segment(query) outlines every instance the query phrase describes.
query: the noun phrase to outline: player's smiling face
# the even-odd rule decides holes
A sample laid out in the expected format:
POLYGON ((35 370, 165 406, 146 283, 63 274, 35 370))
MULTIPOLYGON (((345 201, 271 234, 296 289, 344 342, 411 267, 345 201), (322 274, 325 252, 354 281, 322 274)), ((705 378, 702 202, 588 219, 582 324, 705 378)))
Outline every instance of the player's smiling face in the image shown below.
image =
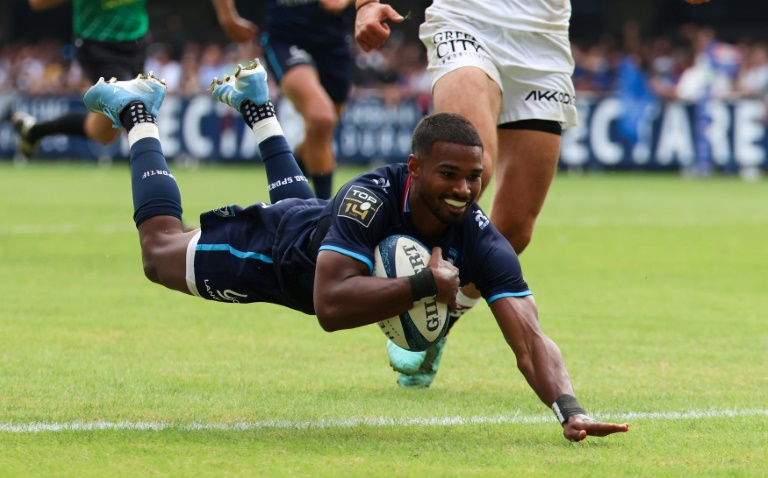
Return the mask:
MULTIPOLYGON (((467 146, 438 140, 432 147, 428 157, 417 158, 413 155, 409 159, 409 170, 412 179, 411 188, 411 204, 412 218, 417 226, 431 229, 437 227, 444 230, 446 225, 458 224, 463 222, 468 210, 481 191, 482 159, 482 148, 478 146, 467 146), (435 223, 442 223, 442 227, 435 223)), ((421 231, 429 234, 431 231, 421 231)))

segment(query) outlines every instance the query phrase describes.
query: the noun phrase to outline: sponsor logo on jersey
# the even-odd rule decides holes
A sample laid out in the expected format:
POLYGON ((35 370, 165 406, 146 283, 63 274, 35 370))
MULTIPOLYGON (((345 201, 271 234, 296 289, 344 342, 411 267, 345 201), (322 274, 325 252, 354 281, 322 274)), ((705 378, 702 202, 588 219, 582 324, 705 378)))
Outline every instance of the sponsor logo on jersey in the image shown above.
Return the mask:
POLYGON ((475 216, 474 218, 478 225, 478 226, 481 230, 488 226, 490 223, 489 219, 485 216, 481 210, 476 210, 475 212, 475 216))
POLYGON ((575 103, 575 96, 565 92, 546 90, 533 90, 526 96, 525 101, 539 101, 556 102, 567 105, 575 103))
POLYGON ((384 188, 386 188, 390 186, 390 182, 388 179, 384 178, 374 178, 370 180, 375 184, 384 188))
POLYGON ((439 62, 442 63, 461 57, 465 56, 486 57, 487 55, 484 48, 476 38, 469 34, 461 31, 441 31, 433 35, 432 41, 435 45, 435 53, 439 62))
POLYGON ((234 209, 231 205, 229 206, 225 206, 213 209, 213 213, 221 217, 234 217, 235 213, 234 209))
POLYGON ((368 228, 383 201, 373 192, 361 186, 353 185, 346 193, 341 203, 338 213, 338 217, 345 217, 356 221, 368 228))

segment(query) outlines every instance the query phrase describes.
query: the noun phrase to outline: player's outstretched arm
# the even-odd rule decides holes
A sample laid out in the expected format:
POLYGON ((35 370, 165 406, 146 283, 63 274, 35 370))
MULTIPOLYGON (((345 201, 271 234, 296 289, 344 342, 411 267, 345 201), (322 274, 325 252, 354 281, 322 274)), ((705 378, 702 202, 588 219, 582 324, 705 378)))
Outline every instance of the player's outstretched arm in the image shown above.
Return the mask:
POLYGON ((380 47, 386 42, 389 37, 391 32, 389 26, 384 22, 388 20, 399 23, 405 19, 389 5, 379 3, 378 0, 357 0, 356 4, 357 10, 355 22, 355 39, 365 52, 369 52, 380 47))
POLYGON ((525 297, 509 297, 496 300, 490 306, 507 342, 515 353, 519 369, 540 399, 554 410, 562 425, 565 438, 578 442, 589 436, 604 436, 614 433, 628 431, 629 425, 598 422, 588 417, 576 400, 572 385, 559 348, 541 329, 535 302, 532 296, 525 297))
POLYGON ((252 22, 241 17, 237 11, 233 0, 212 0, 213 5, 217 15, 218 22, 230 40, 240 43, 251 41, 258 31, 258 27, 252 22))

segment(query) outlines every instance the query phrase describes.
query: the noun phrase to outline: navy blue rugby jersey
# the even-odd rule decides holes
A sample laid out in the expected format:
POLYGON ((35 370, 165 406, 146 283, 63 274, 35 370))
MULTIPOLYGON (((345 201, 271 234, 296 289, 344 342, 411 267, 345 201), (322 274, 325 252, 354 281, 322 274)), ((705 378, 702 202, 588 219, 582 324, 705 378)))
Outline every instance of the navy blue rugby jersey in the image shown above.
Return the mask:
POLYGON ((441 247, 444 259, 450 262, 460 270, 461 285, 473 282, 489 304, 500 298, 532 295, 523 277, 518 258, 508 241, 496 230, 477 203, 472 205, 462 224, 451 227, 441 239, 435 242, 426 241, 411 221, 409 203, 409 189, 410 179, 406 164, 393 164, 373 170, 358 177, 342 187, 335 197, 324 209, 321 224, 326 223, 328 228, 319 250, 331 250, 352 257, 365 263, 373 271, 374 251, 380 240, 395 234, 406 234, 419 240, 431 251, 433 247, 441 247))
POLYGON ((339 40, 351 35, 355 13, 354 6, 350 5, 338 15, 332 14, 321 8, 317 0, 268 0, 266 8, 264 31, 272 37, 297 44, 337 44, 339 40))

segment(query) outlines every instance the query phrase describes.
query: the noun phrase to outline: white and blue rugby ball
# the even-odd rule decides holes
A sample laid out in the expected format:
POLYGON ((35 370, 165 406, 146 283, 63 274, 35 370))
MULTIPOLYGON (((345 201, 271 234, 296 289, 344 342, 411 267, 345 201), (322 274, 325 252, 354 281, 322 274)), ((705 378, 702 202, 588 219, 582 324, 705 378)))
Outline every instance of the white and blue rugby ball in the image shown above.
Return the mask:
MULTIPOLYGON (((401 348, 413 351, 423 351, 442 338, 447 331, 449 309, 447 304, 438 302, 433 298, 429 297, 415 303, 413 308, 395 317, 378 322, 378 326, 389 339, 401 348)), ((426 268, 431 258, 430 251, 416 239, 405 235, 394 235, 383 239, 375 249, 375 254, 373 275, 377 277, 394 278, 411 276, 426 268)))

